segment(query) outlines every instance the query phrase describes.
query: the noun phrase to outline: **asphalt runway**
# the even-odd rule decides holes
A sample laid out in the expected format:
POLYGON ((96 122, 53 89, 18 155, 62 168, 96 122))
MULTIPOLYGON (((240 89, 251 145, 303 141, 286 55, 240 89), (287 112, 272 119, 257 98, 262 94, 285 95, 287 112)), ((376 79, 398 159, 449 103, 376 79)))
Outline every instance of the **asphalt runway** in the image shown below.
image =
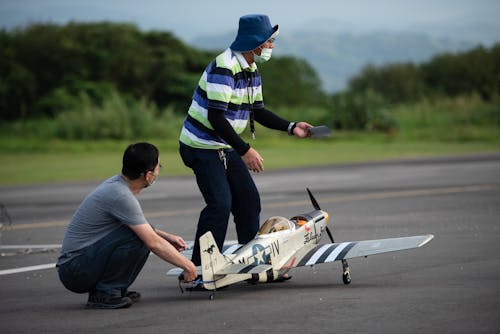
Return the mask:
MULTIPOLYGON (((262 199, 262 220, 273 215, 291 216, 312 209, 305 188, 311 189, 322 208, 331 214, 336 242, 427 234, 434 234, 435 238, 422 248, 350 260, 352 283, 347 286, 342 283, 340 263, 326 264, 292 270, 293 278, 288 282, 254 285, 239 283, 216 293, 213 302, 205 292, 181 293, 176 280, 164 274, 172 267, 152 254, 132 288, 142 293, 142 300, 127 310, 84 310, 87 296, 67 292, 58 280, 56 270, 50 267, 57 259, 58 251, 50 248, 61 243, 66 225, 81 200, 97 183, 12 187, 0 187, 0 203, 6 207, 1 216, 2 230, 0 252, 0 333, 246 333, 268 332, 295 333, 500 333, 500 155, 481 155, 467 157, 398 161, 387 163, 356 164, 296 170, 264 172, 255 176, 262 199), (34 270, 40 264, 51 268, 34 270), (24 245, 17 250, 7 245, 24 245)), ((156 226, 190 240, 194 235, 196 221, 203 204, 192 177, 172 178, 164 177, 139 196, 147 217, 156 226)), ((227 239, 235 239, 234 227, 230 221, 227 239)))

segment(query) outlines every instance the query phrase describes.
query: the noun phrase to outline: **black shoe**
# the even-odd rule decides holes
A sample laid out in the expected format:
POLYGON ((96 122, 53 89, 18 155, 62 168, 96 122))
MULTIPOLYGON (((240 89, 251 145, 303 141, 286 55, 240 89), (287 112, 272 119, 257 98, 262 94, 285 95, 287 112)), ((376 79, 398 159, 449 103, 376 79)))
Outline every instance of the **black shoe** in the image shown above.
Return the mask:
POLYGON ((135 303, 139 302, 141 298, 141 294, 139 292, 135 291, 127 291, 125 295, 121 297, 127 297, 131 299, 133 303, 135 303))
POLYGON ((86 303, 86 308, 91 309, 114 309, 125 308, 130 307, 133 303, 131 298, 127 297, 117 297, 111 296, 107 294, 99 292, 90 292, 87 304, 86 303))

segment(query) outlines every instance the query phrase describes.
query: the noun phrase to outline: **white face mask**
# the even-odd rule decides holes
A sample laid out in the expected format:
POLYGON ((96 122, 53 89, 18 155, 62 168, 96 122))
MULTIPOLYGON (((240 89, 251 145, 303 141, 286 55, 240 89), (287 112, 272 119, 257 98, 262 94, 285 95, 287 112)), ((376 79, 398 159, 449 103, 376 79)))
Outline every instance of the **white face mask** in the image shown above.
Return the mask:
POLYGON ((158 175, 155 175, 155 177, 149 184, 149 186, 151 186, 157 181, 158 177, 158 175))
POLYGON ((262 54, 258 55, 254 53, 254 61, 258 63, 260 63, 265 62, 271 59, 272 51, 272 49, 270 48, 263 48, 261 49, 261 53, 262 54))

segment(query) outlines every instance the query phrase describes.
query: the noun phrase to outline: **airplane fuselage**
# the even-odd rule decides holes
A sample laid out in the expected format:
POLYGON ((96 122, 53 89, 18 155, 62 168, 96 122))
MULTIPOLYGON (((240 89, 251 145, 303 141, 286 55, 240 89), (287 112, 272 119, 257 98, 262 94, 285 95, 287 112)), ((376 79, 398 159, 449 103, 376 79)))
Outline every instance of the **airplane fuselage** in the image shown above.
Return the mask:
POLYGON ((328 214, 321 210, 316 210, 293 217, 291 220, 294 224, 294 228, 271 233, 258 235, 256 238, 236 251, 230 258, 231 262, 244 264, 255 265, 265 264, 272 265, 272 270, 258 275, 252 275, 251 279, 255 281, 267 282, 278 279, 292 267, 298 255, 304 254, 317 245, 324 231, 329 218, 328 214))

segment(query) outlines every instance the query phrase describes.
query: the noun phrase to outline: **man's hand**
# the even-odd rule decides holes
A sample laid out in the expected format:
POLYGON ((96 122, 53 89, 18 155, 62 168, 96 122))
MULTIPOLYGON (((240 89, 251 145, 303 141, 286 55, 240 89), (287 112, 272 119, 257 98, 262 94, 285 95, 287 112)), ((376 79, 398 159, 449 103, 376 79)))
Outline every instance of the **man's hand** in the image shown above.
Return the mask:
POLYGON ((196 268, 192 262, 190 261, 188 262, 191 264, 186 267, 185 267, 183 272, 181 275, 180 280, 187 283, 187 282, 191 282, 195 280, 197 278, 198 274, 196 268))
POLYGON ((179 251, 183 251, 183 250, 187 249, 187 245, 183 238, 179 236, 165 232, 161 230, 155 229, 155 232, 161 237, 167 241, 174 247, 179 251))
POLYGON ((184 269, 185 274, 184 281, 189 282, 195 280, 197 276, 196 266, 178 251, 188 246, 181 237, 153 228, 150 224, 144 223, 146 224, 132 225, 130 227, 152 252, 165 261, 184 269))
POLYGON ((313 127, 313 126, 305 122, 298 122, 296 125, 296 126, 293 131, 293 134, 298 137, 301 138, 311 137, 311 133, 308 130, 308 129, 313 127))
POLYGON ((183 238, 179 236, 171 234, 169 234, 168 237, 167 241, 169 241, 178 251, 182 251, 186 249, 187 247, 187 245, 183 238))
POLYGON ((252 148, 250 148, 242 157, 243 160, 248 169, 255 172, 260 172, 264 170, 263 161, 263 159, 257 151, 252 148))

